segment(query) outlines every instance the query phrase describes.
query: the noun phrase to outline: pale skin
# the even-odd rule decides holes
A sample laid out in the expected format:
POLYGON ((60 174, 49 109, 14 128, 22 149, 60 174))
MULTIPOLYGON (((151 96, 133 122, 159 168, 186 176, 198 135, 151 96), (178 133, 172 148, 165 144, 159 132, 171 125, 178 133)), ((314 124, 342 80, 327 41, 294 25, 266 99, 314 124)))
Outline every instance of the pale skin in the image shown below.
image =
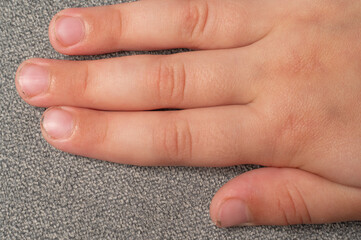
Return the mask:
POLYGON ((44 138, 56 148, 74 154, 125 164, 148 166, 193 166, 216 167, 244 164, 258 164, 266 167, 242 174, 225 184, 215 195, 210 205, 210 215, 213 222, 221 227, 245 225, 278 225, 320 223, 361 220, 361 1, 323 0, 142 0, 137 2, 90 8, 63 10, 54 17, 49 26, 50 42, 58 52, 69 55, 91 55, 126 50, 154 50, 176 48, 189 48, 195 51, 164 56, 142 55, 92 61, 68 61, 44 59, 28 59, 20 66, 16 78, 16 86, 21 97, 31 105, 50 108, 44 113, 41 127, 44 138), (171 111, 146 111, 161 108, 182 109, 171 111))

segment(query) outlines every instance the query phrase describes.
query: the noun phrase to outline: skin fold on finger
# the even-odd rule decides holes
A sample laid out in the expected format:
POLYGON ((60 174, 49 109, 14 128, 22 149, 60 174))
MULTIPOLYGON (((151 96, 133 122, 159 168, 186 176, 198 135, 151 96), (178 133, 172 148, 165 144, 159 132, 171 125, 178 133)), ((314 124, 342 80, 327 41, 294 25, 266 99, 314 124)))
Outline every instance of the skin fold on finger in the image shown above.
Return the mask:
POLYGON ((261 168, 243 174, 231 180, 227 183, 217 192, 212 201, 210 207, 210 214, 213 221, 220 227, 242 226, 253 225, 280 225, 303 224, 315 224, 345 221, 361 220, 361 189, 346 186, 329 181, 321 177, 305 171, 297 169, 285 168, 261 168))
POLYGON ((41 59, 31 59, 24 62, 19 68, 16 79, 17 90, 25 101, 34 106, 47 107, 60 105, 82 107, 104 110, 147 110, 165 108, 190 108, 242 104, 247 104, 255 99, 265 77, 263 69, 262 52, 255 47, 227 50, 217 50, 182 53, 164 56, 141 55, 91 61, 72 61, 41 59))
POLYGON ((78 8, 66 9, 56 14, 49 26, 49 38, 54 48, 61 53, 71 55, 85 55, 98 54, 123 50, 151 50, 177 48, 208 49, 230 48, 248 45, 262 38, 271 30, 277 19, 279 9, 274 7, 270 1, 228 0, 221 1, 217 0, 145 0, 128 3, 124 3, 116 5, 86 8, 78 8))
POLYGON ((124 112, 104 112, 80 108, 64 107, 57 107, 51 108, 45 112, 42 122, 42 131, 45 138, 48 142, 58 149, 78 155, 125 164, 155 166, 166 166, 170 165, 185 166, 226 166, 244 163, 254 163, 260 161, 266 162, 268 153, 271 149, 264 130, 260 125, 260 119, 251 107, 243 106, 229 106, 227 107, 220 107, 172 111, 124 112))

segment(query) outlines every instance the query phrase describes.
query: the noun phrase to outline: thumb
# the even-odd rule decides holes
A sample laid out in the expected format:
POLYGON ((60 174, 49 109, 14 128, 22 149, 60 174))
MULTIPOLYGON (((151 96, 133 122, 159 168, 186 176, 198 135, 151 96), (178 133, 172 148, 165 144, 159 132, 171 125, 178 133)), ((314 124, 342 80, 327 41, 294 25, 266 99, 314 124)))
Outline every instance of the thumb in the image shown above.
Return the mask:
POLYGON ((228 182, 217 192, 212 201, 210 208, 210 214, 213 221, 220 227, 226 227, 242 225, 275 225, 308 224, 328 223, 342 221, 361 220, 361 189, 346 186, 332 182, 313 174, 298 169, 282 168, 262 168, 248 172, 237 177, 228 182))

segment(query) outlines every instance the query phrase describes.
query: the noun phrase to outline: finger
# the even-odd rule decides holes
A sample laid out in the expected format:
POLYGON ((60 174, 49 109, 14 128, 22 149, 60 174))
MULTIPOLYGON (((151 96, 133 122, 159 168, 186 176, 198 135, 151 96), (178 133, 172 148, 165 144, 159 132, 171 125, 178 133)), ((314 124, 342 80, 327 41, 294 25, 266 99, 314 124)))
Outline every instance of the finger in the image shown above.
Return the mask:
POLYGON ((142 50, 176 48, 213 49, 237 47, 250 44, 260 39, 268 33, 275 21, 275 8, 271 1, 229 0, 220 1, 216 0, 147 0, 115 5, 89 8, 66 9, 57 14, 50 23, 49 32, 50 40, 55 49, 61 53, 73 55, 88 54, 97 54, 122 50, 142 50))
POLYGON ((63 107, 51 108, 45 112, 42 122, 43 135, 48 142, 58 149, 79 155, 126 164, 139 165, 167 165, 190 166, 224 166, 242 163, 258 163, 258 161, 263 160, 271 148, 268 144, 265 134, 264 127, 259 124, 259 120, 251 107, 241 106, 222 107, 176 111, 122 112, 103 112, 79 108, 63 107))
POLYGON ((245 49, 225 50, 193 52, 162 56, 143 55, 93 61, 83 61, 77 62, 40 59, 34 59, 27 61, 19 67, 17 78, 17 88, 21 96, 29 103, 36 106, 45 107, 57 105, 75 106, 106 110, 144 110, 164 108, 188 108, 250 103, 256 97, 257 89, 261 85, 262 71, 262 61, 257 58, 256 50, 249 51, 245 49))
POLYGON ((245 173, 233 179, 226 184, 217 192, 212 201, 210 208, 211 219, 220 227, 225 227, 247 225, 279 225, 302 224, 315 224, 357 220, 361 220, 361 189, 349 187, 332 182, 313 174, 297 169, 281 168, 262 168, 245 173))

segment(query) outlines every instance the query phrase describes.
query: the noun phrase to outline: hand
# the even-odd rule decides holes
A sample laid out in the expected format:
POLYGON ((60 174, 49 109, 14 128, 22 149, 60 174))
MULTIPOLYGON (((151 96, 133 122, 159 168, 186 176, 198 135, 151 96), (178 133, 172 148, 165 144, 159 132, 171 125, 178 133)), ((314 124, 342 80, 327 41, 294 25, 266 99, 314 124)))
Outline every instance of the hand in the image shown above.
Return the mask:
POLYGON ((243 164, 259 164, 267 167, 245 173, 228 182, 215 196, 210 207, 211 218, 218 226, 225 227, 239 225, 321 223, 361 219, 361 2, 354 0, 298 0, 292 1, 270 0, 144 0, 137 2, 82 9, 67 9, 57 14, 51 22, 49 30, 50 40, 55 49, 61 53, 71 55, 98 54, 123 50, 140 50, 182 48, 202 50, 163 56, 142 55, 92 61, 65 61, 45 59, 29 59, 18 68, 16 84, 20 95, 30 105, 50 108, 44 114, 42 121, 42 132, 46 140, 56 148, 75 154, 126 164, 145 165, 175 165, 216 167, 243 164), (179 111, 144 111, 163 108, 183 109, 179 111))

